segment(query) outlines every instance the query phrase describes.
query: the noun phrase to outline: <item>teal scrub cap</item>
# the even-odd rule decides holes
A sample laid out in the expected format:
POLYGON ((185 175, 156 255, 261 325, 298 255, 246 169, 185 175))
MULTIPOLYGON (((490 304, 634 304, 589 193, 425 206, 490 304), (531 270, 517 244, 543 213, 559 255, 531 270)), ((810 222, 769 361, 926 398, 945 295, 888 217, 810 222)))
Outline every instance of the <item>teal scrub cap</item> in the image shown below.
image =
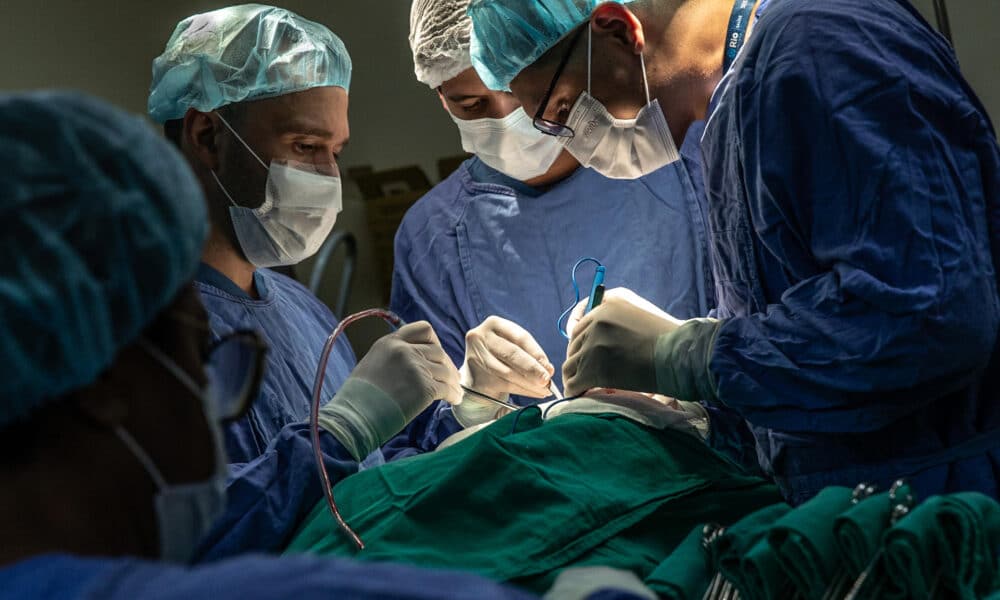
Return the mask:
POLYGON ((342 41, 327 28, 283 9, 263 5, 250 4, 230 7, 188 17, 177 25, 162 54, 153 61, 152 80, 148 102, 148 113, 153 120, 159 122, 182 118, 189 108, 209 112, 227 104, 279 96, 318 87, 334 86, 349 90, 352 65, 350 57, 342 41))
MULTIPOLYGON (((536 61, 577 26, 589 18, 594 8, 608 0, 472 0, 468 10, 473 26, 470 49, 473 66, 486 86, 494 90, 507 91, 510 83, 522 70, 536 61)), ((632 0, 612 0, 624 4, 632 0)))
POLYGON ((0 429, 51 400, 93 382, 194 276, 208 228, 205 202, 199 185, 182 156, 143 120, 85 95, 62 92, 38 92, 0 96, 0 207, 0 341, 0 429))

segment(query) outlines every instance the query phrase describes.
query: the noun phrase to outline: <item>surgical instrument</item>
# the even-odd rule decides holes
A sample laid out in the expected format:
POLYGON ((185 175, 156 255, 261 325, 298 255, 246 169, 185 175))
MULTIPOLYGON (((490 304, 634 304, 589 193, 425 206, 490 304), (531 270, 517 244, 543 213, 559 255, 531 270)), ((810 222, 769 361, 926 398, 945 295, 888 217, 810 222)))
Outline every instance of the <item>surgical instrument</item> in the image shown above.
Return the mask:
POLYGON ((331 352, 336 341, 345 328, 354 322, 367 317, 376 316, 381 318, 389 324, 394 330, 404 325, 404 321, 394 313, 385 309, 368 309, 343 318, 327 339, 321 354, 314 385, 310 419, 310 431, 317 468, 323 486, 324 494, 331 512, 339 526, 352 540, 360 551, 366 548, 359 536, 346 522, 340 514, 335 502, 332 489, 332 485, 325 467, 320 443, 319 428, 319 410, 321 394, 326 374, 326 367, 331 352))
POLYGON ((485 400, 511 410, 516 411, 520 409, 520 407, 511 403, 494 398, 463 385, 461 387, 464 392, 473 396, 479 399, 485 400))
POLYGON ((587 306, 584 315, 602 302, 604 291, 605 267, 599 260, 591 257, 580 258, 571 270, 571 281, 575 295, 575 299, 571 305, 561 314, 557 320, 557 327, 561 335, 568 340, 570 336, 563 326, 562 323, 572 312, 581 299, 580 294, 580 290, 576 275, 578 270, 581 265, 587 262, 593 262, 596 266, 595 273, 587 306))

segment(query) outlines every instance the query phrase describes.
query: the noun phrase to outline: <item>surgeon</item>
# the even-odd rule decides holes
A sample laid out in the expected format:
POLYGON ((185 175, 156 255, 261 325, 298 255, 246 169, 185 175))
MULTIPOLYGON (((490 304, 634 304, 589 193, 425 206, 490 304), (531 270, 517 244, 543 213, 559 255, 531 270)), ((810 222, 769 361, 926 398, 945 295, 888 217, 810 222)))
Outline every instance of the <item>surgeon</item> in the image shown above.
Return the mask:
POLYGON ((750 423, 759 460, 793 503, 801 502, 828 485, 868 481, 886 487, 897 477, 908 477, 919 495, 973 489, 997 497, 1000 468, 1000 303, 997 270, 1000 259, 1000 153, 988 115, 960 73, 952 48, 903 0, 843 0, 817 3, 804 0, 644 0, 628 3, 577 0, 473 0, 472 60, 487 87, 512 90, 537 127, 558 138, 575 158, 601 172, 640 175, 648 165, 677 160, 677 144, 696 120, 708 118, 702 140, 718 318, 689 320, 643 308, 630 291, 610 292, 604 303, 576 323, 562 375, 569 395, 600 385, 656 392, 732 411, 750 423))
MULTIPOLYGON (((329 234, 342 207, 342 185, 336 160, 349 139, 348 106, 351 60, 341 40, 326 28, 283 9, 260 5, 238 5, 188 17, 177 25, 162 55, 155 59, 147 111, 187 158, 205 193, 211 229, 195 279, 215 337, 242 329, 259 330, 269 346, 266 372, 260 391, 246 415, 225 428, 226 450, 233 463, 245 463, 260 455, 284 425, 306 419, 321 347, 338 323, 328 308, 299 283, 268 268, 297 264, 315 253, 329 234)), ((338 342, 327 366, 324 402, 344 383, 356 361, 346 337, 338 342)), ((382 461, 378 451, 369 459, 372 465, 382 461)))
MULTIPOLYGON (((0 594, 5 598, 327 598, 331 595, 356 598, 524 597, 469 575, 307 558, 242 557, 196 568, 184 565, 216 517, 227 518, 226 457, 219 426, 245 411, 267 347, 258 334, 241 331, 214 339, 198 291, 191 285, 208 227, 203 196, 184 159, 141 120, 80 94, 37 93, 0 96, 0 242, 7 257, 0 269, 0 467, 0 594)), ((393 412, 412 415, 428 405, 435 394, 393 394, 394 379, 414 389, 432 385, 403 368, 387 380, 371 374, 388 372, 399 356, 413 353, 446 358, 426 324, 414 324, 378 342, 322 413, 321 449, 327 469, 336 480, 358 470, 357 457, 379 441, 371 426, 393 412)), ((257 490, 257 500, 244 503, 243 521, 258 521, 264 509, 294 511, 291 505, 301 503, 303 516, 321 496, 305 431, 290 425, 261 458, 249 464, 228 490, 257 490), (266 489, 285 489, 280 498, 266 489)), ((435 370, 428 357, 418 370, 435 370)))
MULTIPOLYGON (((430 320, 451 358, 462 367, 463 384, 484 394, 525 404, 549 395, 550 361, 563 361, 568 343, 555 324, 558 316, 575 302, 570 276, 574 264, 583 257, 595 257, 606 266, 608 284, 629 287, 683 318, 704 316, 713 304, 707 258, 707 237, 696 133, 689 135, 682 149, 683 160, 660 169, 652 167, 637 180, 621 179, 622 173, 605 174, 581 167, 556 138, 541 134, 511 93, 488 90, 472 67, 468 0, 415 0, 411 5, 410 38, 416 78, 435 91, 458 130, 464 149, 474 155, 408 211, 397 233, 391 307, 404 318, 430 320)), ((408 432, 407 446, 428 449, 459 427, 496 414, 496 407, 467 394, 464 402, 454 408, 442 404, 435 415, 424 415, 408 432)), ((580 285, 589 293, 593 265, 579 270, 580 285)), ((561 388, 561 373, 555 372, 552 380, 561 388)))

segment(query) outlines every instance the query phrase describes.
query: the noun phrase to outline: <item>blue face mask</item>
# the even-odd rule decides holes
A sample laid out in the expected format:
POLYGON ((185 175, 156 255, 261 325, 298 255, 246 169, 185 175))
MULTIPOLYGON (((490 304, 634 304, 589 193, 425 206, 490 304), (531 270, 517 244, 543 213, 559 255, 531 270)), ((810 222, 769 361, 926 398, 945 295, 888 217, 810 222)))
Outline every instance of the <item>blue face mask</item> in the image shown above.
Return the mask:
POLYGON ((191 558, 200 540, 207 534, 215 520, 221 515, 226 503, 226 490, 227 462, 222 444, 222 437, 215 411, 210 387, 204 391, 172 360, 148 341, 140 339, 138 344, 173 375, 196 396, 202 398, 206 420, 210 428, 215 448, 215 473, 206 481, 182 484, 168 484, 149 455, 128 432, 119 426, 114 429, 116 434, 142 465, 156 485, 158 490, 154 499, 154 509, 156 514, 160 545, 160 557, 165 560, 184 563, 191 558))

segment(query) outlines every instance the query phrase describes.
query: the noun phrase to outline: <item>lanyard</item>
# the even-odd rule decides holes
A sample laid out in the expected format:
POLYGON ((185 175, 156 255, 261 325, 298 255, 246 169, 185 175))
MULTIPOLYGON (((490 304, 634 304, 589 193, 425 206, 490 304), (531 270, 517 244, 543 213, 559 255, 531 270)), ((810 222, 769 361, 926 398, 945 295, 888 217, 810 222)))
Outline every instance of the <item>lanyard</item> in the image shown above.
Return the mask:
POLYGON ((727 72, 732 65, 739 51, 745 42, 747 30, 751 20, 751 13, 753 12, 754 0, 735 0, 727 32, 723 63, 723 72, 727 72))

